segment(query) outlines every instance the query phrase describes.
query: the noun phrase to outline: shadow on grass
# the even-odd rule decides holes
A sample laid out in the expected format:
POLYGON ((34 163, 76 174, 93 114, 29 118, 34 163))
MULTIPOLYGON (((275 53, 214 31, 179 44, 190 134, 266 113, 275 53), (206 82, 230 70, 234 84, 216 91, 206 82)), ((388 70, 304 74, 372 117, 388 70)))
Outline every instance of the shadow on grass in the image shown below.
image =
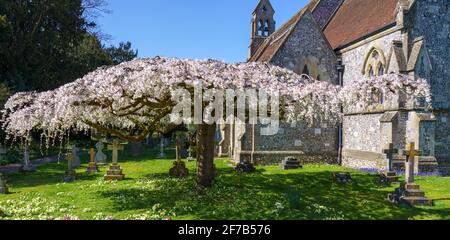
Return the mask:
MULTIPOLYGON (((49 185, 54 184, 63 183, 63 178, 67 167, 65 163, 59 164, 55 163, 39 166, 35 172, 28 172, 13 174, 8 177, 8 183, 15 188, 34 187, 45 185, 49 185)), ((86 166, 84 165, 77 169, 77 180, 82 181, 88 181, 97 179, 100 173, 92 174, 88 174, 84 172, 86 166)))
MULTIPOLYGON (((39 166, 35 172, 25 172, 8 175, 8 183, 16 188, 33 187, 62 183, 62 180, 67 169, 67 162, 61 159, 60 163, 51 163, 39 166)), ((146 161, 150 159, 161 160, 164 160, 155 158, 159 154, 159 150, 151 149, 147 149, 138 157, 134 157, 127 152, 119 154, 119 163, 146 161)), ((94 180, 103 175, 104 175, 107 169, 108 165, 104 166, 103 172, 87 174, 84 171, 89 158, 89 155, 84 151, 80 153, 80 158, 83 164, 82 166, 76 169, 78 173, 78 180, 85 181, 94 180)), ((173 160, 175 157, 175 153, 173 149, 168 149, 166 152, 167 160, 173 160)), ((106 152, 108 159, 108 164, 110 164, 111 156, 111 152, 106 152)), ((132 178, 128 178, 125 180, 129 180, 132 178)))
POLYGON ((136 187, 124 189, 107 190, 99 193, 102 197, 106 197, 112 200, 117 211, 151 209, 155 204, 160 204, 161 208, 173 210, 178 216, 197 219, 340 219, 408 219, 416 217, 426 217, 432 215, 438 218, 449 218, 450 210, 425 208, 416 208, 392 204, 386 200, 387 194, 386 185, 379 183, 377 176, 353 173, 355 183, 346 185, 333 183, 332 176, 333 171, 306 172, 300 171, 270 174, 262 172, 249 174, 240 174, 235 172, 230 168, 219 168, 220 175, 212 188, 200 195, 195 192, 195 180, 193 176, 186 179, 173 179, 164 174, 154 174, 148 175, 143 179, 151 182, 145 187, 136 187))

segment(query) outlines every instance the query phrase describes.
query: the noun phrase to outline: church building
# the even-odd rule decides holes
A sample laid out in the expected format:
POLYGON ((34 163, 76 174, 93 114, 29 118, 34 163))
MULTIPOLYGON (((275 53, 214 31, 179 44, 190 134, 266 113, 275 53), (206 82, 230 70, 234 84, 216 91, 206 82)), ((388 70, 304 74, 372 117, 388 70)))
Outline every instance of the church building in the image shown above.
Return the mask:
MULTIPOLYGON (((260 0, 253 13, 251 25, 251 38, 248 61, 265 62, 289 69, 299 74, 306 74, 318 80, 343 85, 364 77, 395 73, 403 74, 426 79, 430 84, 432 92, 432 110, 426 110, 423 102, 408 103, 400 96, 395 99, 387 99, 384 95, 377 96, 372 107, 365 109, 353 109, 345 112, 342 126, 329 126, 322 124, 307 126, 282 123, 278 134, 273 136, 261 136, 259 125, 241 125, 221 126, 223 138, 220 144, 219 154, 233 157, 236 162, 244 161, 256 164, 278 164, 287 156, 297 157, 304 163, 338 163, 348 167, 384 170, 386 166, 386 156, 382 153, 389 143, 393 143, 396 149, 405 149, 407 144, 413 141, 422 153, 418 160, 417 171, 433 171, 450 172, 450 0, 313 0, 279 28, 276 28, 275 9, 269 0, 260 0)), ((402 166, 405 158, 399 155, 394 157, 398 166, 402 166)))

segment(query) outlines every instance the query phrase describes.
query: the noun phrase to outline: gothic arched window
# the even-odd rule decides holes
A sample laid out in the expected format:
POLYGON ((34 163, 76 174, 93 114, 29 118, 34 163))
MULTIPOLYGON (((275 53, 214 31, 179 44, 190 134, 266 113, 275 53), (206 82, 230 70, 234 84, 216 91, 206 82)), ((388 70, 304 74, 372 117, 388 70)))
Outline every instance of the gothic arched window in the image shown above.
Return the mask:
POLYGON ((269 21, 267 20, 264 25, 264 31, 263 29, 264 33, 264 36, 269 36, 269 21))
POLYGON ((261 19, 258 23, 258 28, 257 26, 258 32, 258 36, 263 36, 264 32, 264 24, 262 20, 261 19))
POLYGON ((376 76, 380 76, 385 74, 386 65, 386 61, 383 53, 380 49, 372 48, 369 52, 366 58, 364 65, 363 74, 370 77, 376 76))

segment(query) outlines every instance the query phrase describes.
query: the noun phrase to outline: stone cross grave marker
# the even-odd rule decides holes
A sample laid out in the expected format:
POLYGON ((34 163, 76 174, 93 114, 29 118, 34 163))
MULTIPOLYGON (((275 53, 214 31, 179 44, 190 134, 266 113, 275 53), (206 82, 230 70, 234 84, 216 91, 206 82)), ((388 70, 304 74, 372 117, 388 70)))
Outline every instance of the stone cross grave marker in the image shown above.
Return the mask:
POLYGON ((432 200, 425 197, 425 193, 421 190, 419 185, 414 182, 415 166, 415 157, 421 155, 421 151, 415 150, 415 143, 409 143, 406 150, 404 150, 403 155, 406 156, 406 172, 405 176, 406 182, 401 184, 399 189, 398 187, 394 193, 388 195, 389 200, 395 203, 404 203, 409 205, 418 206, 429 206, 433 204, 432 200))
POLYGON ((398 149, 395 149, 393 143, 389 143, 387 149, 384 149, 383 152, 387 157, 387 164, 385 173, 383 177, 383 180, 390 183, 396 182, 398 181, 398 177, 393 167, 393 160, 394 154, 398 154, 398 149))
POLYGON ((421 151, 415 149, 415 143, 411 143, 409 144, 408 145, 406 151, 403 152, 404 156, 406 156, 406 164, 405 169, 406 167, 405 176, 406 182, 407 184, 414 183, 415 167, 415 157, 421 155, 421 151))
POLYGON ((89 153, 90 155, 90 162, 95 162, 95 152, 94 148, 91 148, 89 153))
POLYGON ((398 149, 395 149, 393 143, 389 143, 388 146, 388 148, 383 150, 383 153, 387 155, 387 172, 392 172, 394 171, 393 166, 393 160, 394 154, 398 154, 398 149))
POLYGON ((123 174, 119 164, 118 163, 118 151, 123 151, 124 149, 123 145, 119 144, 119 140, 114 140, 112 144, 108 145, 108 150, 112 150, 112 164, 104 177, 105 181, 115 180, 119 181, 124 179, 125 175, 123 174))
POLYGON ((87 170, 88 173, 97 172, 99 171, 97 164, 95 161, 95 152, 94 148, 91 148, 89 153, 90 157, 90 160, 88 165, 87 170))
POLYGON ((118 140, 114 140, 112 144, 108 145, 108 150, 112 151, 112 163, 115 165, 119 164, 118 163, 118 151, 123 151, 124 149, 124 147, 123 146, 119 144, 118 140))

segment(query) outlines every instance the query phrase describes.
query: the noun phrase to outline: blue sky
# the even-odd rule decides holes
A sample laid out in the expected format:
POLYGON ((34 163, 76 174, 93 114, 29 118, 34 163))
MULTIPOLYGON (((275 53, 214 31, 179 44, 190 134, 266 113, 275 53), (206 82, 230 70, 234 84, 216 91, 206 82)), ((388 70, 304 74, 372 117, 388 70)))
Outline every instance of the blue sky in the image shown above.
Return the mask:
MULTIPOLYGON (((105 14, 97 20, 102 31, 112 37, 106 44, 116 44, 122 41, 132 41, 133 47, 139 49, 139 57, 152 57, 157 55, 171 57, 204 59, 209 58, 219 59, 229 62, 240 62, 246 60, 250 38, 250 29, 251 13, 257 4, 258 0, 107 0, 109 9, 112 13, 105 14)), ((278 28, 306 4, 308 0, 271 0, 276 11, 275 18, 278 28)))

